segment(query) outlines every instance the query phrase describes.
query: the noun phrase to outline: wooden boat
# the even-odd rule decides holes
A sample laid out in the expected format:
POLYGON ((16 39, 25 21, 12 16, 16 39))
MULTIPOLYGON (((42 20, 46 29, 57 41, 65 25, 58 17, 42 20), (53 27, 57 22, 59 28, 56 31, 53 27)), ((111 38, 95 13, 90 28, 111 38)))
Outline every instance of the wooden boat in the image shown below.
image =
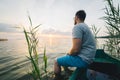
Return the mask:
POLYGON ((120 61, 116 59, 105 53, 103 49, 99 49, 96 51, 96 55, 93 63, 88 66, 88 68, 77 68, 70 77, 70 79, 68 80, 78 80, 76 79, 80 80, 78 79, 83 80, 88 80, 86 75, 87 69, 89 69, 100 72, 104 73, 113 77, 114 79, 115 80, 120 80, 120 61))

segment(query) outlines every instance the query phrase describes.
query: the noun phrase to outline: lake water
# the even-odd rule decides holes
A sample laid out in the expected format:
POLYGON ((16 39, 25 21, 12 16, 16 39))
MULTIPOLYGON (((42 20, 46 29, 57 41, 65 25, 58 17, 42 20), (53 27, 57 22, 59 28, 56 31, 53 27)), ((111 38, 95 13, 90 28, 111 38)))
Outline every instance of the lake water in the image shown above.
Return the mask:
MULTIPOLYGON (((16 80, 21 77, 25 75, 29 70, 28 65, 29 67, 29 62, 26 57, 27 55, 28 57, 27 46, 24 35, 23 33, 1 33, 0 36, 0 38, 6 38, 9 40, 7 41, 1 41, 0 44, 0 80, 16 80)), ((39 40, 38 51, 40 55, 41 58, 43 53, 44 47, 46 47, 48 59, 49 70, 53 71, 53 63, 55 58, 62 55, 65 55, 66 51, 67 53, 68 51, 71 47, 72 43, 71 38, 70 36, 63 36, 47 35, 39 35, 39 40)), ((103 78, 105 79, 101 79, 103 80, 107 80, 107 78, 103 78)), ((108 77, 107 75, 106 77, 108 77)))
MULTIPOLYGON (((0 44, 0 80, 15 80, 20 77, 27 73, 29 69, 28 70, 27 66, 28 62, 26 56, 28 56, 27 48, 27 44, 25 40, 24 34, 22 33, 1 33, 0 36, 0 38, 6 38, 9 40, 7 41, 1 41, 0 44), (27 69, 26 71, 26 67, 27 69), (11 77, 12 76, 14 77, 11 77)), ((44 47, 46 47, 47 53, 46 53, 48 57, 48 62, 50 59, 49 67, 53 67, 53 62, 55 61, 53 61, 57 56, 64 55, 64 53, 68 52, 68 51, 71 47, 71 38, 68 36, 58 36, 48 35, 40 36, 39 34, 39 37, 38 52, 41 56, 39 57, 43 57, 42 56, 44 49, 44 47)))

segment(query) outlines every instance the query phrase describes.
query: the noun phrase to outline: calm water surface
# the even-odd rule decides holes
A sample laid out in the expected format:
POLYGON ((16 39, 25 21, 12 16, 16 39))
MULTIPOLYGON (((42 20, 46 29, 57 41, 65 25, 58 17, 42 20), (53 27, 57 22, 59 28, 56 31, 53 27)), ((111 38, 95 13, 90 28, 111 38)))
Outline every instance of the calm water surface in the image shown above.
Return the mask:
MULTIPOLYGON (((28 57, 27 46, 24 35, 23 33, 1 33, 0 36, 0 38, 6 38, 9 40, 7 41, 1 41, 0 44, 0 80, 15 80, 20 77, 21 77, 26 74, 27 74, 28 70, 29 70, 28 68, 29 64, 28 64, 29 62, 26 57, 27 55, 28 57)), ((43 53, 44 48, 45 46, 47 50, 48 62, 50 59, 49 67, 53 67, 53 61, 57 56, 64 55, 64 53, 68 52, 68 51, 71 47, 71 38, 67 36, 57 36, 49 35, 45 35, 43 36, 39 36, 39 40, 38 51, 40 55, 41 58, 43 53)))

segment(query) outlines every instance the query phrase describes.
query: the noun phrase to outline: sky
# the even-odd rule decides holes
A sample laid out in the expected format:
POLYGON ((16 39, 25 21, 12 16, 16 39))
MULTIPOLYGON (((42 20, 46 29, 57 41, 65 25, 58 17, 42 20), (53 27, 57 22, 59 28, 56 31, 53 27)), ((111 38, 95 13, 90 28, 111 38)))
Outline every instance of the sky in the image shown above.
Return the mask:
POLYGON ((0 23, 4 23, 14 25, 18 25, 29 26, 28 18, 27 15, 28 15, 27 12, 29 12, 29 16, 30 15, 33 22, 34 27, 35 26, 42 23, 41 30, 45 32, 46 31, 50 32, 51 30, 55 31, 55 30, 59 32, 70 32, 74 25, 73 26, 74 21, 73 19, 76 12, 77 11, 82 9, 86 11, 87 15, 85 22, 86 23, 90 26, 92 25, 96 25, 96 26, 104 29, 104 21, 100 19, 104 14, 104 10, 102 10, 105 6, 106 2, 105 4, 104 0, 0 0, 0 23))

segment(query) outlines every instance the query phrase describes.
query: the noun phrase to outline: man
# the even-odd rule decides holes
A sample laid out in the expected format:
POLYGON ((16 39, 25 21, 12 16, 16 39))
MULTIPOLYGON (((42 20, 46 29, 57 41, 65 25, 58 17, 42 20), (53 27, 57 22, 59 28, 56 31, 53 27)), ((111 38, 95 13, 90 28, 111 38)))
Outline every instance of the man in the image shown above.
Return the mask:
POLYGON ((93 60, 96 52, 96 46, 94 37, 91 32, 89 28, 84 22, 85 18, 86 18, 86 14, 84 10, 80 10, 75 14, 74 25, 75 25, 72 31, 72 42, 73 44, 71 49, 67 55, 60 57, 55 60, 54 66, 54 70, 55 76, 54 80, 60 80, 61 76, 60 71, 61 73, 61 66, 72 67, 79 67, 79 68, 83 67, 87 67, 89 63, 90 64, 93 60))

